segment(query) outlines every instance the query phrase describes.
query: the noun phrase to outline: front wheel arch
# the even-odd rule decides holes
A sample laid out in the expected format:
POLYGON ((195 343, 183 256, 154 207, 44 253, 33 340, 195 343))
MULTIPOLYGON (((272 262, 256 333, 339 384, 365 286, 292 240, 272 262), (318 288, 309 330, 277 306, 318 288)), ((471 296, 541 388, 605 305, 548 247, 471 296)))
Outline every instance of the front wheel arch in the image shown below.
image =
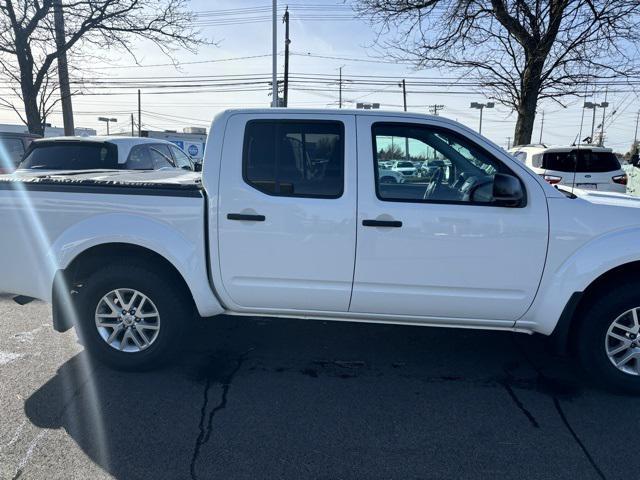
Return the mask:
POLYGON ((575 341, 580 324, 586 313, 596 300, 615 288, 624 288, 628 284, 633 284, 634 279, 640 279, 640 261, 636 261, 617 266, 602 274, 594 280, 581 292, 575 292, 568 301, 558 322, 551 336, 555 340, 556 349, 561 352, 567 352, 574 355, 576 351, 576 345, 575 341))

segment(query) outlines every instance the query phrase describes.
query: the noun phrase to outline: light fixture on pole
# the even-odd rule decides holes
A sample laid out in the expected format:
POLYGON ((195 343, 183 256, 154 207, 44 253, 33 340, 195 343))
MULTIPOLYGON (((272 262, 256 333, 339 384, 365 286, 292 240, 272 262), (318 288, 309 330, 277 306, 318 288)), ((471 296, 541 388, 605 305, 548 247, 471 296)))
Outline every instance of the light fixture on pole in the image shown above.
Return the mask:
POLYGON ((356 108, 359 109, 369 110, 374 109, 379 109, 380 107, 380 103, 367 103, 359 102, 356 104, 356 108))
POLYGON ((584 109, 592 109, 593 111, 592 123, 592 127, 590 139, 590 143, 593 143, 594 139, 595 131, 595 124, 596 112, 597 108, 606 108, 610 105, 607 101, 599 103, 587 102, 584 103, 584 109))
POLYGON ((104 122, 106 122, 107 132, 107 136, 110 134, 109 127, 110 122, 117 122, 117 119, 115 118, 102 117, 98 117, 98 120, 104 122))
POLYGON ((482 128, 483 112, 484 108, 492 108, 496 107, 494 102, 481 103, 475 102, 470 103, 470 108, 477 109, 481 110, 480 111, 479 130, 480 135, 482 132, 482 128))

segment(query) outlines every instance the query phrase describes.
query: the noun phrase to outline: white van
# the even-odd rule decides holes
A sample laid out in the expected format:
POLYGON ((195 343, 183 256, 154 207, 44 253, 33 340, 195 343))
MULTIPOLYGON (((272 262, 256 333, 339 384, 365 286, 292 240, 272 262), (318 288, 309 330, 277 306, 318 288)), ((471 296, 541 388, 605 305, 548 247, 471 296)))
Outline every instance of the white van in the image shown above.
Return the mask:
POLYGON ((550 183, 583 189, 626 193, 627 177, 616 156, 611 149, 592 145, 577 145, 566 147, 549 147, 543 144, 518 146, 508 150, 512 155, 550 183))

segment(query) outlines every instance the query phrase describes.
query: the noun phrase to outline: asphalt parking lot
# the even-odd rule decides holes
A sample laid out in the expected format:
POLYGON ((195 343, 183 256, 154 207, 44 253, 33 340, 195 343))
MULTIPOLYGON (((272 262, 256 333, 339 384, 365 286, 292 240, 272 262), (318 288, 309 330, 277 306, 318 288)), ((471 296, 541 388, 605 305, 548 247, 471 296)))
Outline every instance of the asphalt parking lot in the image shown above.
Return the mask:
POLYGON ((194 325, 184 354, 174 367, 150 373, 118 373, 90 363, 72 331, 61 335, 52 330, 49 307, 37 301, 21 308, 6 298, 0 300, 0 478, 7 479, 115 478, 120 479, 254 479, 259 478, 316 479, 639 478, 640 456, 635 455, 640 418, 637 398, 614 395, 590 387, 580 376, 571 361, 548 354, 541 339, 506 333, 274 319, 224 318, 194 325))

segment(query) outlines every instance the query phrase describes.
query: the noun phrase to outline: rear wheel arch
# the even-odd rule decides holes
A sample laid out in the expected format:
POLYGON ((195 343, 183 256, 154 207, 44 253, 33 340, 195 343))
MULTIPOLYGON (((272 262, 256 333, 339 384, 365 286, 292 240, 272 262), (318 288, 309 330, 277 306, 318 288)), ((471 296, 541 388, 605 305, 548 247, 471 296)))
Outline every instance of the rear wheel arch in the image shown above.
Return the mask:
POLYGON ((196 307, 193 296, 183 276, 173 264, 163 256, 145 247, 133 244, 123 243, 108 243, 91 247, 77 255, 69 264, 66 269, 57 272, 54 279, 52 296, 54 329, 58 331, 65 331, 71 328, 73 324, 65 313, 65 309, 72 307, 75 296, 83 287, 90 275, 106 265, 128 263, 145 267, 167 278, 179 293, 183 296, 195 313, 196 307))

